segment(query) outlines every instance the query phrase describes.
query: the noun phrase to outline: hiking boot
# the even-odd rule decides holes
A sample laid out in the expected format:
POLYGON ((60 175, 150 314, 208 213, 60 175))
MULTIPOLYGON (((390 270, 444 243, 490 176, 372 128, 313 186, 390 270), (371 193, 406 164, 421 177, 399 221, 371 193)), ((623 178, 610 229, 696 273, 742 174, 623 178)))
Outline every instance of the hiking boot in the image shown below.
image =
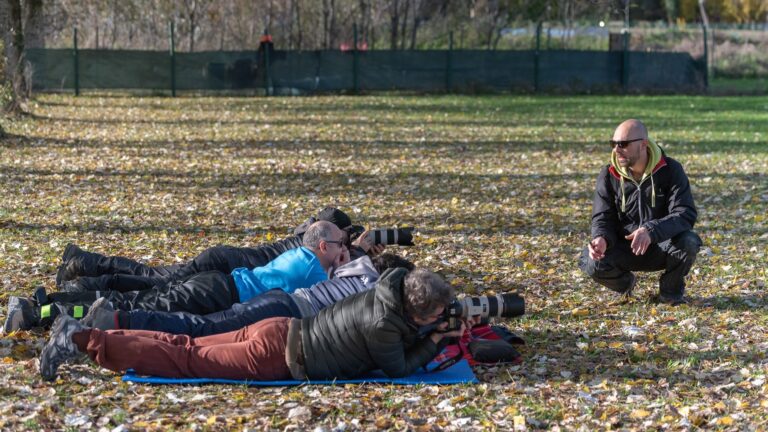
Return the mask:
POLYGON ((619 292, 620 295, 619 298, 613 300, 607 303, 611 306, 622 305, 629 303, 632 299, 632 295, 637 285, 637 277, 634 273, 630 273, 631 277, 631 282, 629 286, 626 290, 619 292))
POLYGON ((34 301, 31 299, 21 297, 11 296, 8 303, 8 310, 3 329, 4 333, 7 334, 17 330, 28 330, 37 325, 40 321, 38 312, 38 308, 34 301))
POLYGON ((33 292, 32 298, 37 304, 41 306, 50 303, 45 288, 42 286, 37 286, 33 292))
POLYGON ((88 291, 78 282, 78 278, 73 280, 69 280, 62 282, 59 286, 59 292, 76 293, 80 293, 88 291))
POLYGON ((81 260, 76 257, 64 263, 59 266, 57 271, 56 280, 56 286, 61 287, 65 282, 73 280, 80 276, 84 273, 81 262, 81 260))
POLYGON ((55 379, 58 367, 67 360, 80 358, 82 353, 79 351, 72 338, 75 333, 86 330, 78 321, 62 313, 54 322, 49 342, 45 346, 42 351, 40 358, 40 373, 43 379, 47 381, 51 381, 55 379))
POLYGON ((117 328, 116 323, 116 312, 111 303, 107 298, 103 297, 97 300, 93 303, 85 316, 80 320, 81 324, 87 327, 103 330, 108 330, 117 328))
POLYGON ((64 282, 72 280, 80 276, 94 276, 98 275, 98 265, 99 261, 103 256, 99 254, 85 251, 73 244, 69 244, 65 249, 62 259, 62 263, 58 268, 56 276, 56 285, 61 286, 64 282))
POLYGON ((633 292, 636 287, 637 283, 637 277, 634 273, 630 273, 632 277, 631 282, 627 290, 622 293, 623 296, 628 300, 633 297, 632 296, 633 292))
POLYGON ((68 268, 68 264, 71 259, 76 255, 80 248, 70 242, 65 248, 62 257, 62 263, 58 266, 55 280, 56 286, 59 286, 65 281, 73 279, 71 272, 68 268))
POLYGON ((662 304, 666 304, 672 306, 676 306, 689 303, 688 299, 685 298, 682 294, 673 296, 669 295, 659 294, 652 297, 651 301, 655 303, 662 304))

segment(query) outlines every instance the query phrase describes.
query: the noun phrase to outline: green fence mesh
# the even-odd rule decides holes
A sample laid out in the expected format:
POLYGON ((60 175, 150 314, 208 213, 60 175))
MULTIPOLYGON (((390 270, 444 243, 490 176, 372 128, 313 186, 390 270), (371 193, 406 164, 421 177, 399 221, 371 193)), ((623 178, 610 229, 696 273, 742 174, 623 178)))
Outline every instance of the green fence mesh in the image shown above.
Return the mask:
MULTIPOLYGON (((539 89, 565 91, 609 91, 625 88, 635 91, 700 91, 705 85, 705 70, 703 61, 693 59, 688 53, 581 51, 505 51, 471 50, 379 51, 272 51, 266 59, 264 53, 255 51, 176 53, 173 58, 165 51, 108 50, 77 50, 78 80, 80 89, 135 89, 170 90, 174 83, 177 90, 216 90, 272 88, 276 91, 285 90, 302 93, 351 91, 356 88, 362 91, 403 90, 432 92, 509 91, 539 89), (172 60, 175 64, 173 80, 171 66, 172 60)), ((29 49, 26 55, 32 66, 34 88, 40 90, 73 89, 75 84, 75 51, 66 49, 29 49)))

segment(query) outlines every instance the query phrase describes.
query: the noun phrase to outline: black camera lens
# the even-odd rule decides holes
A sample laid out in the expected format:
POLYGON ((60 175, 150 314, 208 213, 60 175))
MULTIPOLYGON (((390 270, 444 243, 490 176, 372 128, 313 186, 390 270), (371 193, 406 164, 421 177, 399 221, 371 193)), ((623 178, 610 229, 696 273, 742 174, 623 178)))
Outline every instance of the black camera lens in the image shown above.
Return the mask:
POLYGON ((412 233, 414 228, 396 228, 394 229, 374 229, 369 231, 369 240, 372 244, 389 245, 414 246, 412 233))

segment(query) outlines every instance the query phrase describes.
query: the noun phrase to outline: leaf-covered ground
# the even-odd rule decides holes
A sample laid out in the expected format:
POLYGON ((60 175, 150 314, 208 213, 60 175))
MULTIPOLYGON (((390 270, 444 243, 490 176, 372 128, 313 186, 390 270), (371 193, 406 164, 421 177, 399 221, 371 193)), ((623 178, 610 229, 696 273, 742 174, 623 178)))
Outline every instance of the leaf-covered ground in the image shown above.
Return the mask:
POLYGON ((402 387, 367 385, 259 389, 234 386, 158 387, 122 383, 117 375, 92 365, 63 366, 60 380, 50 385, 39 380, 36 357, 47 335, 43 331, 21 332, 0 338, 0 429, 316 429, 510 430, 687 429, 764 430, 768 427, 768 302, 766 298, 768 173, 768 97, 447 97, 177 98, 43 95, 32 105, 33 115, 4 123, 11 136, 0 143, 0 319, 4 319, 7 296, 28 293, 38 284, 54 289, 53 275, 68 241, 103 253, 127 255, 155 263, 184 261, 215 244, 251 245, 283 236, 323 205, 334 204, 348 210, 358 222, 374 227, 418 226, 417 247, 401 251, 418 264, 441 272, 465 293, 476 294, 517 290, 525 295, 528 315, 505 323, 528 340, 523 365, 476 369, 481 385, 402 387), (675 308, 648 303, 657 290, 656 275, 642 275, 636 299, 627 304, 612 304, 616 296, 586 279, 576 268, 577 254, 586 243, 594 179, 609 155, 608 139, 621 119, 641 117, 670 155, 685 163, 700 213, 697 229, 705 243, 688 283, 692 304, 675 308))

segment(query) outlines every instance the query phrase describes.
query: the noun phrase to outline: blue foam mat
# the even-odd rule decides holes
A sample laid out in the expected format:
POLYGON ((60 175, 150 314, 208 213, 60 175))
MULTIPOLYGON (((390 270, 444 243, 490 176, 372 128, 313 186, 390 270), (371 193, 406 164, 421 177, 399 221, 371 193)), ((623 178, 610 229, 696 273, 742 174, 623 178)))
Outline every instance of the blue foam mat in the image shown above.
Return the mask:
MULTIPOLYGON (((308 385, 328 385, 358 383, 383 383, 401 385, 432 384, 441 384, 445 385, 467 383, 477 383, 478 381, 466 360, 462 360, 446 370, 435 372, 428 372, 422 371, 404 378, 389 378, 379 371, 375 371, 368 375, 357 379, 335 380, 318 380, 310 381, 288 380, 264 381, 240 380, 213 378, 169 378, 150 376, 138 376, 130 369, 121 379, 127 382, 158 384, 230 384, 256 386, 285 386, 308 385)), ((431 363, 429 367, 435 367, 431 363)))

